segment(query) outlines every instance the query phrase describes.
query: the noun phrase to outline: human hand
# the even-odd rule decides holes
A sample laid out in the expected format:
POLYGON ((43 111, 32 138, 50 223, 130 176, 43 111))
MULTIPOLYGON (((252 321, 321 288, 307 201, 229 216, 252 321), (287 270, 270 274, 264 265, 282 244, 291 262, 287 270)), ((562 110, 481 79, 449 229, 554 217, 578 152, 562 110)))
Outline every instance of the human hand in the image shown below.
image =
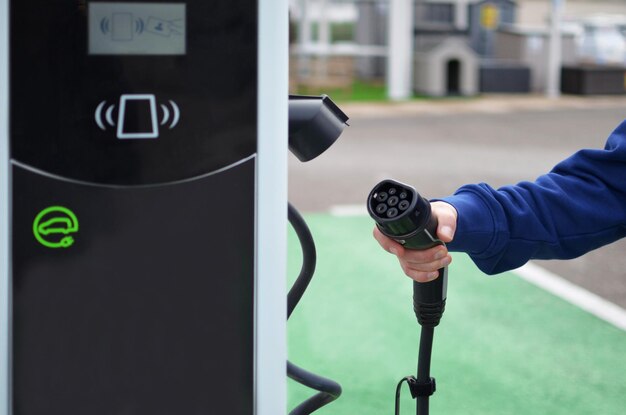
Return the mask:
MULTIPOLYGON (((383 249, 397 256, 401 266, 405 274, 417 282, 428 282, 437 278, 439 274, 438 270, 450 264, 452 259, 446 247, 442 245, 437 246, 424 250, 407 249, 397 242, 382 234, 376 225, 374 231, 374 237, 383 249)), ((432 214, 438 219, 437 237, 446 243, 452 241, 456 230, 457 220, 457 211, 453 206, 445 202, 438 201, 431 203, 432 214)))

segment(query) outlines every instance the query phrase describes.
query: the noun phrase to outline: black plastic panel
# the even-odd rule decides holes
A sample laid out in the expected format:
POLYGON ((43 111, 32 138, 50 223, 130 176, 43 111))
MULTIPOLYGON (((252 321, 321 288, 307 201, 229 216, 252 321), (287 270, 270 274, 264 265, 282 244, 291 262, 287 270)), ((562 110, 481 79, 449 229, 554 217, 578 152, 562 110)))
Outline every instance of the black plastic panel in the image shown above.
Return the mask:
MULTIPOLYGON (((227 414, 248 415, 253 413, 254 170, 254 159, 227 171, 182 184, 145 188, 117 189, 64 182, 14 167, 13 230, 13 372, 14 414, 19 415, 120 415, 227 414), (72 232, 73 244, 66 248, 49 248, 38 242, 33 233, 33 220, 48 206, 62 206, 74 212, 79 224, 78 232, 72 232)), ((51 240, 64 235, 48 234, 44 239, 51 240)))
MULTIPOLYGON (((19 162, 50 173, 77 180, 105 184, 128 185, 163 183, 202 175, 238 161, 256 152, 257 76, 257 0, 204 1, 194 0, 186 1, 186 54, 170 56, 146 55, 88 55, 87 11, 90 0, 12 0, 11 5, 11 157, 19 162), (123 118, 119 116, 123 100, 127 105, 123 118), (138 133, 151 136, 138 139, 127 137, 138 133)), ((149 0, 133 0, 132 3, 176 3, 171 1, 149 0)))

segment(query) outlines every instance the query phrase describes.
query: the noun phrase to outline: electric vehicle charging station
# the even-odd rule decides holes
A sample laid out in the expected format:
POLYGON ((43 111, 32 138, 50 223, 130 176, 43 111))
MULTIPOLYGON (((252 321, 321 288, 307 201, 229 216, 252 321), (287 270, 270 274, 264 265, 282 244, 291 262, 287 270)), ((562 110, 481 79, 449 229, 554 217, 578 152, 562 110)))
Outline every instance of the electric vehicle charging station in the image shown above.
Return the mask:
POLYGON ((203 414, 216 413, 274 415, 286 412, 286 321, 285 302, 287 102, 287 1, 147 1, 119 2, 66 0, 0 1, 0 415, 77 414, 203 414))

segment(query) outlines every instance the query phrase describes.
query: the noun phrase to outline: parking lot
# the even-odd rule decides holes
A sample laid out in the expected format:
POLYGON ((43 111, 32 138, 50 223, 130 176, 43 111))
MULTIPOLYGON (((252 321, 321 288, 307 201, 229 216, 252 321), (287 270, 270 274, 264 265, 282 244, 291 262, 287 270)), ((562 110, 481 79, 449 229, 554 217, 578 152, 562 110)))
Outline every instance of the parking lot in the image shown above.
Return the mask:
MULTIPOLYGON (((369 414, 392 413, 395 382, 414 371, 417 354, 418 328, 411 310, 410 285, 392 256, 380 250, 371 236, 372 222, 365 216, 366 195, 378 181, 390 177, 413 185, 426 197, 445 196, 463 184, 483 181, 495 186, 533 179, 579 148, 602 147, 609 133, 626 117, 626 98, 566 98, 554 102, 539 97, 489 97, 480 99, 431 101, 382 105, 352 104, 340 105, 351 118, 350 126, 336 144, 320 157, 306 164, 290 158, 289 185, 290 202, 305 213, 318 246, 318 273, 289 324, 290 359, 312 371, 341 382, 345 395, 319 413, 338 414, 369 414)), ((496 414, 549 413, 553 414, 622 413, 625 388, 622 367, 624 332, 572 305, 507 273, 497 277, 486 277, 477 270, 465 255, 456 254, 451 268, 447 311, 435 336, 433 374, 441 387, 432 400, 433 413, 496 414)), ((533 261, 538 265, 626 309, 626 241, 620 241, 570 261, 533 261)), ((312 393, 290 382, 290 409, 312 393)), ((290 274, 297 274, 299 249, 292 233, 290 245, 290 274)), ((414 413, 414 404, 405 390, 402 413, 414 413)))
MULTIPOLYGON (((336 205, 363 206, 368 193, 379 180, 391 178, 411 184, 427 198, 446 196, 465 183, 486 182, 495 187, 523 180, 530 180, 547 171, 556 163, 579 149, 602 147, 608 135, 626 116, 626 99, 618 97, 586 98, 568 96, 556 101, 537 96, 494 96, 472 99, 420 101, 401 104, 345 104, 340 106, 350 117, 350 125, 333 147, 312 162, 301 163, 294 157, 290 158, 289 179, 289 199, 304 212, 328 211, 336 205)), ((537 261, 538 264, 626 309, 626 241, 620 241, 576 259, 568 261, 537 261)))

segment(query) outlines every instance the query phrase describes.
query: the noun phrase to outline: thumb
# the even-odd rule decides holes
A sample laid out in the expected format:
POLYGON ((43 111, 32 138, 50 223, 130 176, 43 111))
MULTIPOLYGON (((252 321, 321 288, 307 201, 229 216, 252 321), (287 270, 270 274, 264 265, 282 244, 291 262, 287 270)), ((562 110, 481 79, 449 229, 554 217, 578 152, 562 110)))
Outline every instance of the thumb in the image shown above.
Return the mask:
POLYGON ((431 204, 433 214, 435 215, 438 221, 437 234, 442 241, 447 243, 453 240, 457 225, 457 211, 453 206, 445 202, 438 201, 431 204))

